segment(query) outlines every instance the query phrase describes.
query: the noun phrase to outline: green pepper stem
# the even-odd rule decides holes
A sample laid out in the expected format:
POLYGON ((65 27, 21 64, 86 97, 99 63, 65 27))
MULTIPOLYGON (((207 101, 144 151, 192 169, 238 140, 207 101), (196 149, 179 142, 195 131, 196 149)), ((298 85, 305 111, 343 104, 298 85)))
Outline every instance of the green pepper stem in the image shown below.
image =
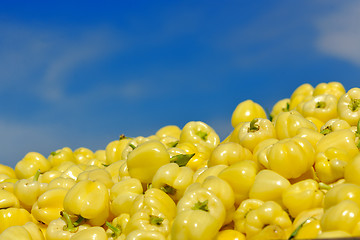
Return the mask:
POLYGON ((40 174, 41 174, 40 169, 38 169, 35 174, 33 180, 34 182, 38 181, 40 174))
POLYGON ((254 118, 250 123, 249 132, 255 132, 259 130, 260 128, 260 127, 257 123, 259 119, 258 118, 254 118))
POLYGON ((175 195, 176 193, 176 189, 173 187, 167 184, 166 184, 160 188, 161 190, 170 195, 175 195))
POLYGON ((350 105, 349 106, 350 110, 354 112, 358 111, 360 107, 360 99, 352 99, 352 101, 350 105))
POLYGON ((209 212, 208 204, 208 200, 206 200, 202 202, 200 201, 199 201, 191 208, 194 210, 202 210, 208 212, 209 212))
POLYGON ((154 215, 150 215, 150 219, 149 220, 150 224, 160 226, 164 220, 164 218, 158 217, 154 215))
POLYGON ((322 182, 320 182, 319 185, 319 189, 329 190, 333 188, 329 185, 322 182))
POLYGON ((200 131, 196 132, 196 136, 197 134, 202 140, 206 141, 207 139, 208 133, 207 133, 203 131, 200 131))
POLYGON ((321 131, 320 132, 321 134, 326 135, 332 132, 333 131, 331 126, 328 126, 321 131))
POLYGON ((171 157, 170 161, 179 165, 179 167, 182 167, 187 165, 187 164, 190 160, 195 154, 196 153, 191 153, 193 154, 179 154, 172 157, 171 157))
POLYGON ((64 211, 61 211, 60 214, 64 219, 66 223, 66 224, 63 229, 64 231, 75 232, 78 230, 78 227, 74 225, 68 213, 64 211))
POLYGON ((129 142, 129 146, 134 150, 136 147, 134 144, 130 143, 129 142))
POLYGON ((80 215, 79 215, 77 220, 73 223, 76 228, 78 226, 86 219, 80 215))
POLYGON ((107 220, 105 224, 113 233, 113 237, 116 238, 120 236, 122 232, 121 228, 120 226, 116 226, 116 227, 109 222, 107 220))
POLYGON ((318 101, 320 102, 316 102, 315 108, 325 108, 326 107, 326 103, 323 101, 318 101))

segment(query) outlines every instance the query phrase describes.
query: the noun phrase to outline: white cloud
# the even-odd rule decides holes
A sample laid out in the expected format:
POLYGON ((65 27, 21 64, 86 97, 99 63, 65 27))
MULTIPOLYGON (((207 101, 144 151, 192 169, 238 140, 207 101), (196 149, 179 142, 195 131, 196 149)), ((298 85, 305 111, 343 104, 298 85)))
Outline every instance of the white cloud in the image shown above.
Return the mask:
POLYGON ((360 30, 359 26, 360 18, 360 1, 338 1, 339 5, 330 13, 318 18, 316 24, 319 34, 316 44, 317 48, 322 52, 331 56, 345 60, 355 64, 360 65, 360 30))

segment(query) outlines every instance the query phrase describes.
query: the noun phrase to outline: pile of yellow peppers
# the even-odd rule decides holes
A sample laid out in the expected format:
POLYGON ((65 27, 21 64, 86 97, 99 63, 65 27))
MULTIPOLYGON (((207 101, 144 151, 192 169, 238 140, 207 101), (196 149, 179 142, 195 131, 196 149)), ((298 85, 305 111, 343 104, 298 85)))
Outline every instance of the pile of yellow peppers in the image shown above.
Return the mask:
POLYGON ((360 88, 355 87, 346 91, 343 85, 337 81, 315 85, 302 84, 288 98, 279 100, 268 115, 260 105, 250 100, 240 102, 233 112, 231 122, 233 129, 225 139, 221 141, 215 130, 202 121, 189 121, 182 129, 174 125, 164 126, 151 136, 128 137, 122 134, 119 139, 108 143, 105 149, 94 151, 84 147, 73 150, 67 146, 50 153, 48 157, 36 152, 29 152, 13 168, 0 164, 0 240, 17 239, 77 240, 81 239, 104 240, 230 240, 303 239, 353 237, 360 236, 360 88))

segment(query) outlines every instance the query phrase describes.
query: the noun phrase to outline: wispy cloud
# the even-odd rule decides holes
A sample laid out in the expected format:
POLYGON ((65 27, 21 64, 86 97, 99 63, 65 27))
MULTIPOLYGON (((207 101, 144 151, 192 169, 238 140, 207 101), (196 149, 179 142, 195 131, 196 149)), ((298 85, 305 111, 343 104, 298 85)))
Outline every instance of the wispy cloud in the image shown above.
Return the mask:
POLYGON ((359 26, 360 18, 360 1, 339 1, 337 7, 330 13, 318 18, 316 23, 319 33, 316 43, 317 48, 322 52, 326 54, 352 63, 360 66, 360 30, 359 26))

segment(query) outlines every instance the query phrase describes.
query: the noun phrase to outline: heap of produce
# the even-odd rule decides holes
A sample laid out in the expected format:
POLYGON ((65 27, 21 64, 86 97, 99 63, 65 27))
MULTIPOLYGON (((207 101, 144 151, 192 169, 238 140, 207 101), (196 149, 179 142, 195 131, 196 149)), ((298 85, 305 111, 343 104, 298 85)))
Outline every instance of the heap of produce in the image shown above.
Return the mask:
POLYGON ((316 85, 302 84, 288 98, 279 100, 267 115, 262 106, 251 100, 242 101, 234 110, 231 119, 233 129, 225 139, 221 140, 214 129, 203 121, 191 121, 182 126, 166 125, 150 136, 131 137, 124 135, 108 143, 105 149, 93 151, 85 147, 74 149, 67 147, 51 152, 47 157, 37 152, 29 152, 13 168, 0 164, 0 239, 76 240, 81 239, 106 240, 245 240, 334 238, 360 236, 360 88, 355 87, 348 90, 339 82, 329 82, 316 85))

